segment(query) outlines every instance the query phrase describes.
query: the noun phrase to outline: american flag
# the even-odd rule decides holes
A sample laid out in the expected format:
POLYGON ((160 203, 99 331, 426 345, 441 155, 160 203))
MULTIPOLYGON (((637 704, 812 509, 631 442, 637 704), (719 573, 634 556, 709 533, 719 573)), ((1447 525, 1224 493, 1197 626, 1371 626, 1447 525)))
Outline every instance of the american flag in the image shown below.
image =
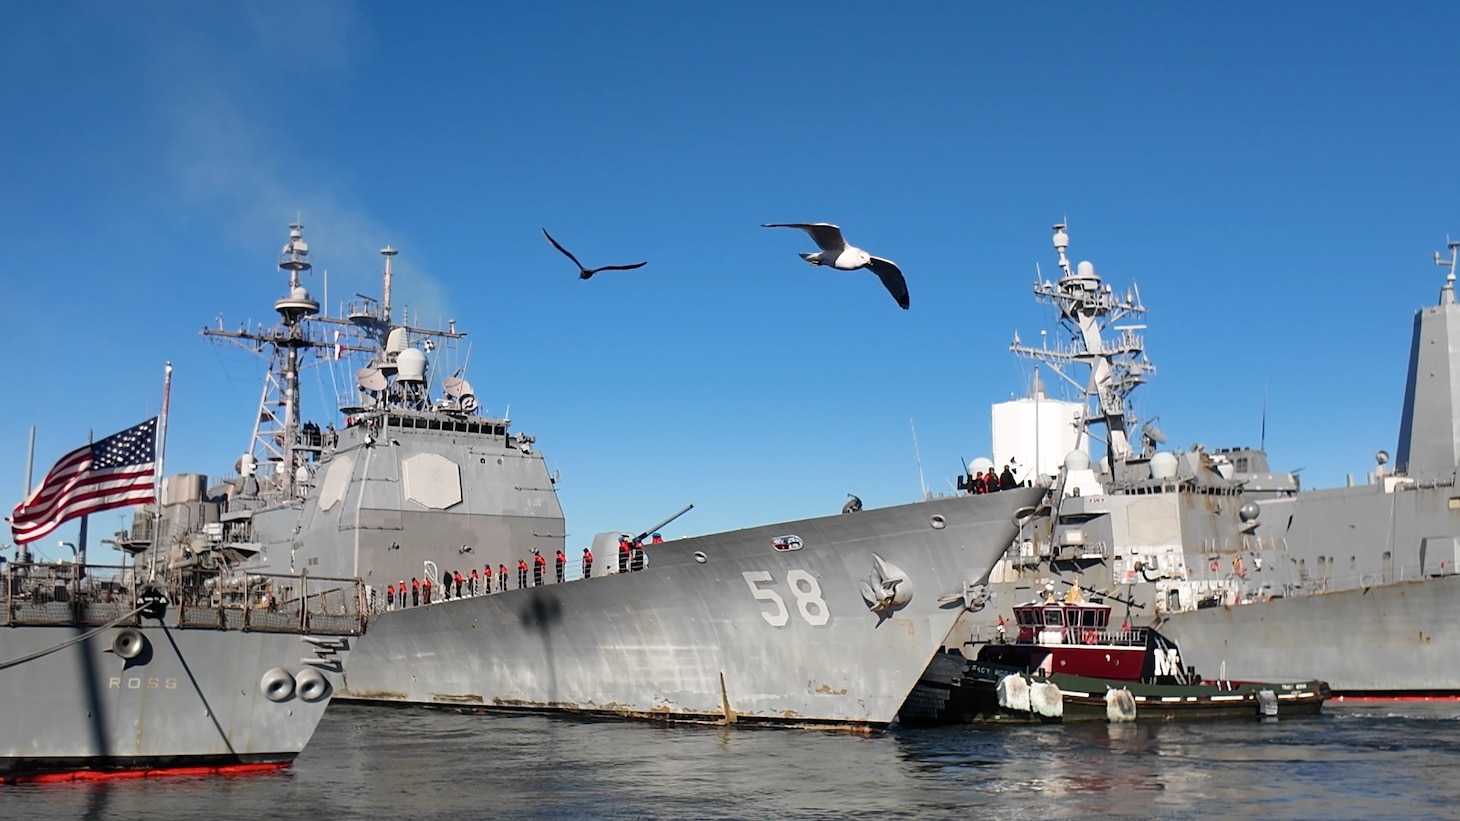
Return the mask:
POLYGON ((154 417, 146 422, 70 452, 59 460, 29 497, 17 506, 8 520, 18 545, 42 538, 70 519, 100 511, 155 501, 156 442, 158 418, 154 417))

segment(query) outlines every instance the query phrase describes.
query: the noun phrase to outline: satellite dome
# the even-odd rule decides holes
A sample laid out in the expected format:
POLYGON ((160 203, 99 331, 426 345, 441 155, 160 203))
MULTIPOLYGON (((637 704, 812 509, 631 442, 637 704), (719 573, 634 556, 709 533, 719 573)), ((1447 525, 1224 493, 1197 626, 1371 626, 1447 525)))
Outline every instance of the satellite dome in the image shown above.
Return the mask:
POLYGON ((376 367, 368 365, 358 370, 356 376, 357 386, 365 390, 374 391, 384 390, 388 384, 385 375, 376 367))
POLYGON ((295 300, 304 301, 311 301, 307 289, 301 285, 291 288, 291 298, 295 300))
POLYGON ((1076 449, 1067 453, 1064 459, 1064 468, 1069 471, 1090 469, 1090 458, 1088 454, 1082 450, 1076 449))
POLYGON ((1085 278, 1092 278, 1096 276, 1095 269, 1093 263, 1087 260, 1078 262, 1076 269, 1077 276, 1085 278))
POLYGON ((1159 480, 1170 479, 1176 475, 1178 466, 1178 458, 1170 452, 1163 451, 1155 454, 1151 459, 1149 464, 1152 478, 1159 480))
POLYGON ((406 348, 397 354, 396 363, 398 369, 397 380, 403 382, 424 382, 427 362, 425 354, 420 350, 413 348, 406 348))
POLYGON ((1250 522, 1255 520, 1259 517, 1261 510, 1260 505, 1253 501, 1248 501, 1243 503, 1239 509, 1239 516, 1243 522, 1250 522))

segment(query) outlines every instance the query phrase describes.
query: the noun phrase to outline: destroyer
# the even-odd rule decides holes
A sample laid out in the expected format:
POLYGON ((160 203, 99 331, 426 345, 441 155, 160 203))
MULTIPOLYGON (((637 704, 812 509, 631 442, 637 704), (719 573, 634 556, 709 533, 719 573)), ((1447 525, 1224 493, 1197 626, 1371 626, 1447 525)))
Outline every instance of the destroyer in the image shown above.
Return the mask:
MULTIPOLYGON (((996 565, 991 588, 1003 603, 1025 599, 1046 582, 1083 583, 1119 606, 1132 623, 1155 626, 1180 645, 1188 661, 1205 670, 1265 680, 1323 678, 1337 695, 1460 695, 1460 633, 1447 614, 1457 589, 1456 564, 1460 556, 1460 496, 1455 487, 1456 462, 1460 459, 1460 387, 1455 374, 1460 315, 1454 295, 1455 255, 1435 260, 1449 269, 1437 305, 1416 313, 1395 470, 1382 450, 1366 483, 1328 490, 1303 491, 1296 473, 1272 472, 1263 449, 1159 451, 1166 438, 1152 420, 1139 424, 1128 399, 1154 370, 1144 353, 1139 324, 1115 324, 1144 313, 1138 292, 1116 293, 1086 261, 1072 268, 1065 253, 1069 240, 1063 226, 1055 226, 1061 278, 1035 283, 1036 296, 1056 306, 1067 341, 1035 347, 1014 340, 1013 352, 1039 361, 1074 386, 1089 401, 1065 402, 1048 399, 1037 379, 1031 397, 994 406, 994 455, 1056 477, 1053 508, 1028 524, 1015 548, 996 565), (1105 455, 1092 462, 1092 442, 1103 439, 1105 455)), ((989 608, 965 620, 974 641, 994 638, 996 609, 989 608)))
POLYGON ((1027 486, 993 496, 943 498, 877 510, 849 502, 845 513, 651 545, 624 545, 625 557, 597 545, 596 570, 588 579, 577 551, 567 561, 563 517, 552 476, 529 436, 483 411, 462 367, 451 361, 462 331, 419 329, 394 313, 391 296, 394 249, 386 248, 382 297, 354 302, 341 317, 324 316, 300 280, 313 267, 300 225, 295 224, 278 263, 289 279, 289 293, 275 303, 282 323, 260 331, 208 328, 204 333, 268 352, 270 366, 249 452, 239 462, 241 492, 220 500, 227 548, 249 555, 252 569, 363 577, 375 604, 371 625, 348 659, 340 697, 360 701, 579 712, 679 720, 879 727, 888 724, 959 615, 984 595, 980 581, 1017 532, 1016 516, 1031 512, 1044 490, 1027 486), (353 362, 349 391, 339 401, 339 427, 302 421, 299 372, 314 352, 353 362))
MULTIPOLYGON (((3 568, 5 608, 0 617, 0 683, 7 695, 0 703, 0 781, 21 781, 273 769, 288 766, 306 745, 329 703, 350 641, 363 627, 357 582, 329 579, 228 573, 229 554, 205 536, 215 528, 152 553, 156 505, 150 504, 136 516, 133 529, 107 540, 136 558, 137 563, 119 567, 86 564, 84 518, 75 562, 34 562, 17 523, 18 556, 3 568)), ((42 524, 42 531, 69 517, 65 513, 119 487, 115 477, 85 485, 103 459, 99 452, 63 484, 44 484, 21 508, 55 502, 56 517, 42 524)), ((212 521, 191 497, 185 476, 164 486, 163 521, 212 521)), ((124 433, 147 429, 129 441, 137 443, 132 502, 150 501, 151 442, 157 419, 124 433)), ((104 448, 113 437, 71 455, 104 448)))

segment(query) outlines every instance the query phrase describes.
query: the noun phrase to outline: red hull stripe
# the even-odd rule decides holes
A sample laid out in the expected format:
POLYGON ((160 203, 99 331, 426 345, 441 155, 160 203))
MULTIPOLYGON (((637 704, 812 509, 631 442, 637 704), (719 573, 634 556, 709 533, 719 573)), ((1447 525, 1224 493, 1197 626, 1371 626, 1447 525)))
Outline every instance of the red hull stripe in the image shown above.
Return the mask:
POLYGON ((253 763, 210 766, 186 766, 121 770, 84 770, 67 772, 21 775, 12 776, 6 782, 15 784, 58 783, 81 781, 93 782, 128 779, 243 775, 276 771, 290 767, 290 762, 272 762, 268 763, 253 763))

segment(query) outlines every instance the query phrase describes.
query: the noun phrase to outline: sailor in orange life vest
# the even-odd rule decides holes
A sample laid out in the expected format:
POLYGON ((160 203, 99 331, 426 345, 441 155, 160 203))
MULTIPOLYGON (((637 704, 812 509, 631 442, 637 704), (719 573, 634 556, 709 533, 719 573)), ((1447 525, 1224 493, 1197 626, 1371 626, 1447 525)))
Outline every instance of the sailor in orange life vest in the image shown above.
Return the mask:
POLYGON ((397 587, 399 598, 398 606, 403 609, 406 605, 406 593, 407 589, 404 579, 401 579, 398 583, 397 587))
MULTIPOLYGON (((500 564, 498 577, 499 581, 499 591, 504 593, 507 589, 509 575, 507 567, 505 564, 500 564)), ((490 582, 490 574, 488 574, 488 579, 490 582)))
POLYGON ((588 547, 585 547, 583 551, 582 564, 583 578, 591 578, 593 561, 593 555, 588 547))
POLYGON ((474 596, 479 593, 480 577, 475 567, 473 567, 469 581, 469 594, 474 596))
POLYGON ((395 588, 393 583, 387 585, 387 610, 394 610, 395 596, 395 588))
POLYGON ((651 544, 660 544, 664 542, 664 540, 660 533, 654 532, 651 539, 651 544))
POLYGON ((412 606, 418 606, 420 603, 420 597, 421 589, 419 581, 416 577, 413 577, 411 587, 411 602, 412 606))
POLYGON ((628 571, 628 567, 630 555, 630 548, 626 537, 620 535, 618 542, 619 572, 623 573, 628 571))
POLYGON ((527 587, 528 567, 528 563, 523 559, 519 559, 518 566, 518 590, 527 587))
POLYGON ((1002 614, 998 618, 997 626, 998 636, 998 642, 1003 643, 1006 639, 1006 624, 1002 614))
POLYGON ((430 604, 432 600, 432 583, 428 576, 422 583, 422 603, 426 605, 430 604))
POLYGON ((560 548, 556 551, 555 562, 555 567, 556 583, 563 583, 565 575, 566 557, 564 551, 560 548))
POLYGON ((538 549, 534 548, 532 552, 534 557, 533 562, 534 582, 534 586, 541 586, 544 582, 544 576, 546 569, 547 561, 538 549))

